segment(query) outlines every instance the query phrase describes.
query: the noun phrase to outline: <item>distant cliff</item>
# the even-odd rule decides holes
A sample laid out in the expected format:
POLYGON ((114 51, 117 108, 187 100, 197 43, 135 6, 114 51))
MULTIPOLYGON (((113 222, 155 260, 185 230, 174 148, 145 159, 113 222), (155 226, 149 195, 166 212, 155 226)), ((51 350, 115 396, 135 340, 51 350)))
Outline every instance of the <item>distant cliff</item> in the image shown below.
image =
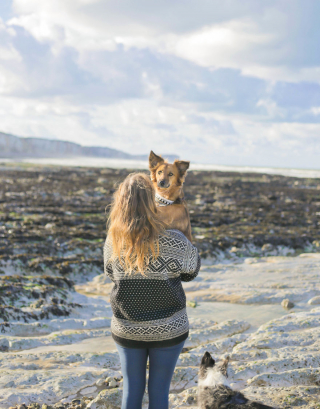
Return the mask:
MULTIPOLYGON (((72 142, 30 137, 26 138, 18 137, 13 135, 0 132, 0 158, 39 158, 52 157, 56 158, 69 157, 79 157, 83 156, 90 157, 117 158, 122 159, 143 160, 147 160, 149 154, 139 155, 132 155, 122 151, 105 147, 89 147, 80 145, 72 142)), ((178 156, 176 155, 162 155, 170 161, 178 158, 178 156)))

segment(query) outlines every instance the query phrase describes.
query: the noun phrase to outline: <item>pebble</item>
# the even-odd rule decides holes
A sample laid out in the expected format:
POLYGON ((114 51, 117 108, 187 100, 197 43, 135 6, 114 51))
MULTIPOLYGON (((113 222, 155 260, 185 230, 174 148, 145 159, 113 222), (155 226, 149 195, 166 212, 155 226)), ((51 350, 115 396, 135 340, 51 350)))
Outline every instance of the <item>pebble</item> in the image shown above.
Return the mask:
POLYGON ((109 387, 114 388, 118 386, 118 384, 113 378, 108 384, 109 387))
POLYGON ((48 223, 45 225, 45 229, 50 230, 48 229, 52 229, 56 226, 52 223, 48 223))
POLYGON ((282 300, 281 304, 283 308, 287 309, 291 309, 295 306, 293 302, 292 303, 289 299, 286 299, 282 300))
POLYGON ((263 252, 268 251, 269 251, 273 250, 273 246, 269 243, 267 243, 263 245, 261 249, 263 252))

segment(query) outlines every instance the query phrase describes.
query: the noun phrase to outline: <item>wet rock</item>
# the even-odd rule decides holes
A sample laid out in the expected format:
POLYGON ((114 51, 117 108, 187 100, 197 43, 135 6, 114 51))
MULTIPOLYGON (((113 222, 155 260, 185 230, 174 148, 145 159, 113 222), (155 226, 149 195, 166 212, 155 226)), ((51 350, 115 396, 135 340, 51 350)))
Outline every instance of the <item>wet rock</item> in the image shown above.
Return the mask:
POLYGON ((22 310, 16 307, 10 306, 0 306, 0 319, 5 322, 12 321, 22 321, 27 322, 37 320, 37 318, 36 314, 30 313, 22 310))
POLYGON ((232 247, 230 250, 231 253, 237 253, 240 249, 236 247, 232 247))
POLYGON ((192 329, 198 329, 207 328, 212 326, 218 324, 216 320, 214 320, 203 318, 198 318, 190 317, 188 318, 189 322, 189 328, 192 329))
POLYGON ((261 249, 263 252, 271 251, 273 250, 273 246, 269 243, 267 243, 263 245, 261 249))
POLYGON ((277 200, 277 196, 273 195, 269 195, 268 198, 269 200, 273 201, 277 200))
POLYGON ((9 342, 7 338, 0 338, 0 352, 7 352, 9 349, 9 342))
POLYGON ((193 387, 197 385, 198 379, 198 367, 176 367, 176 368, 173 375, 170 387, 170 391, 179 391, 193 387))
POLYGON ((285 387, 273 387, 259 388, 257 392, 257 386, 249 386, 245 392, 247 397, 253 400, 257 400, 257 395, 263 403, 279 408, 290 409, 294 407, 302 407, 308 409, 314 409, 318 407, 320 387, 307 387, 303 386, 285 387))
POLYGON ((288 299, 283 299, 285 300, 282 300, 281 304, 283 308, 287 309, 291 309, 294 308, 294 303, 288 299))
POLYGON ((318 369, 320 364, 319 343, 320 319, 320 309, 316 309, 310 312, 304 312, 286 315, 263 325, 242 342, 236 345, 230 355, 231 359, 229 370, 229 380, 235 388, 240 388, 249 397, 277 407, 292 407, 294 402, 299 406, 310 408, 316 407, 320 390, 319 385, 320 374, 318 369))
POLYGON ((42 298, 30 304, 30 308, 39 308, 45 303, 45 299, 42 299, 42 298))
POLYGON ((258 375, 247 381, 249 385, 262 386, 264 387, 269 386, 277 387, 282 386, 308 385, 312 386, 315 385, 319 385, 320 381, 320 374, 318 369, 298 369, 294 370, 271 374, 264 374, 258 375))
MULTIPOLYGON (((25 354, 20 361, 14 354, 4 358, 6 361, 1 361, 2 373, 2 385, 0 399, 0 408, 4 405, 17 404, 22 395, 27 405, 37 402, 42 405, 60 401, 67 396, 71 396, 75 398, 78 392, 92 387, 98 379, 112 375, 120 376, 118 372, 107 368, 116 366, 110 359, 104 360, 104 354, 100 355, 84 353, 73 353, 51 352, 53 353, 25 354), (42 359, 46 364, 43 368, 42 364, 42 359)), ((94 391, 91 389, 85 392, 95 393, 97 387, 94 387, 94 391)))
POLYGON ((113 389, 111 390, 105 390, 101 391, 97 397, 87 405, 87 409, 120 409, 121 405, 122 397, 122 390, 117 389, 113 389))
POLYGON ((77 291, 83 294, 93 295, 94 294, 105 295, 109 295, 113 285, 111 279, 103 274, 101 274, 97 276, 91 281, 83 284, 79 284, 75 286, 76 291, 77 291))
MULTIPOLYGON (((201 302, 223 302, 243 304, 254 304, 258 305, 269 304, 275 304, 280 305, 283 300, 287 298, 296 305, 303 305, 316 296, 320 296, 320 289, 318 285, 317 275, 320 268, 320 253, 309 253, 302 257, 286 257, 285 259, 281 257, 262 257, 256 258, 256 262, 231 264, 222 259, 219 264, 209 260, 206 266, 204 261, 200 274, 201 280, 183 284, 188 300, 196 300, 201 307, 201 302), (293 277, 293 270, 295 273, 293 277)), ((274 311, 274 307, 270 308, 274 311)))
POLYGON ((180 393, 174 394, 169 394, 169 407, 172 408, 186 407, 187 406, 197 407, 197 387, 192 387, 194 388, 189 388, 184 391, 180 393))
POLYGON ((106 380, 102 378, 100 379, 96 382, 96 384, 98 387, 103 386, 106 384, 106 380))
POLYGON ((247 321, 229 320, 207 328, 195 330, 191 330, 188 338, 185 343, 185 347, 196 346, 207 343, 211 341, 216 340, 239 333, 241 333, 250 328, 250 324, 247 321))
POLYGON ((55 224, 53 223, 48 223, 45 225, 45 229, 49 230, 54 228, 55 226, 55 224))
POLYGON ((94 393, 97 389, 96 386, 91 386, 89 387, 88 387, 80 391, 81 394, 84 395, 90 394, 94 393))
POLYGON ((83 398, 82 396, 82 400, 86 406, 88 404, 93 400, 93 398, 85 396, 83 398))
POLYGON ((320 296, 316 296, 316 297, 311 298, 308 302, 309 305, 319 305, 320 303, 320 296))
POLYGON ((106 383, 107 381, 109 387, 112 388, 114 388, 118 386, 118 382, 114 379, 112 379, 109 381, 106 380, 106 383))

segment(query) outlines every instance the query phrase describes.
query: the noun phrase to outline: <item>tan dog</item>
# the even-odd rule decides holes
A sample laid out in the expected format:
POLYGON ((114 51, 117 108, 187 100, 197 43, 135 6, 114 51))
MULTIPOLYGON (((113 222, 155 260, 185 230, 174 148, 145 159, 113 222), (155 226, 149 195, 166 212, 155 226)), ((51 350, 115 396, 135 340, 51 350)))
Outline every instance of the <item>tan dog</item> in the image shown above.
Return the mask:
POLYGON ((180 230, 191 242, 191 227, 188 209, 185 202, 182 188, 190 162, 175 160, 173 164, 169 164, 160 156, 151 151, 149 157, 149 168, 151 172, 151 179, 154 185, 156 193, 156 200, 160 217, 170 228, 180 230))

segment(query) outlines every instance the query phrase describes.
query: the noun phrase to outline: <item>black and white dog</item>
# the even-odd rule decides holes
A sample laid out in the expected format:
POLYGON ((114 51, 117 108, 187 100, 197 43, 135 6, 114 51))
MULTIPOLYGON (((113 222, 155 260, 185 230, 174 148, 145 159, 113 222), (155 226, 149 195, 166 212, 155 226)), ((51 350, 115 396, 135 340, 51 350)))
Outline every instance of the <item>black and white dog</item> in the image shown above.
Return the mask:
POLYGON ((232 390, 228 381, 227 366, 228 368, 229 357, 226 358, 221 365, 215 365, 215 361, 207 351, 202 358, 200 366, 198 386, 199 388, 198 393, 199 409, 275 409, 271 407, 257 402, 250 401, 240 392, 232 390))

